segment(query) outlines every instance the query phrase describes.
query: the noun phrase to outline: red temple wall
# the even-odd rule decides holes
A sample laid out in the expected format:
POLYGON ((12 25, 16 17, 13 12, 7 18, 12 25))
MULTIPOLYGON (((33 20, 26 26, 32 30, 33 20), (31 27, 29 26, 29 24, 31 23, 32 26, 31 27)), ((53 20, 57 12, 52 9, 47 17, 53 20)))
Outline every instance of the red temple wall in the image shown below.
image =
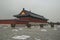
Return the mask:
POLYGON ((11 20, 13 21, 9 20, 0 20, 0 24, 12 24, 16 21, 11 20))
POLYGON ((41 23, 47 23, 47 21, 38 19, 32 18, 26 17, 28 18, 22 18, 18 19, 21 21, 11 20, 0 20, 0 24, 26 24, 30 22, 34 22, 41 23))
POLYGON ((20 20, 27 20, 31 22, 36 22, 47 23, 47 21, 38 19, 27 17, 28 18, 23 17, 25 18, 20 18, 20 20))
POLYGON ((3 20, 1 21, 0 19, 0 24, 26 24, 28 22, 23 22, 19 21, 21 22, 10 20, 3 20))

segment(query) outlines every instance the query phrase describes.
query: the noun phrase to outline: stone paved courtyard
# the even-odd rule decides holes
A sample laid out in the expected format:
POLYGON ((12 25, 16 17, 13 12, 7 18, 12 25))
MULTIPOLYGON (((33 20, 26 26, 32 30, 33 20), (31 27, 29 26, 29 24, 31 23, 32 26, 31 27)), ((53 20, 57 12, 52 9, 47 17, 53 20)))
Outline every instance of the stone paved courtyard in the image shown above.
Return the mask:
POLYGON ((44 28, 39 28, 39 26, 32 26, 32 28, 31 29, 24 27, 17 27, 14 29, 9 26, 0 26, 0 40, 60 40, 60 25, 56 25, 54 26, 56 27, 52 28, 48 26, 44 26, 44 28))

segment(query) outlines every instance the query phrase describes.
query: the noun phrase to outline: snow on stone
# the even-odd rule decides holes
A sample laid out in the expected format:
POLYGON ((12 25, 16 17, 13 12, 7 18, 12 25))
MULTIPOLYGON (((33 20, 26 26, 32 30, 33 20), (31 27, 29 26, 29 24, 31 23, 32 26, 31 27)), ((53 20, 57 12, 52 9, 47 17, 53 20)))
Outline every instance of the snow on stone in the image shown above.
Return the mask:
POLYGON ((2 27, 1 25, 0 27, 2 27))
POLYGON ((12 31, 19 31, 17 29, 13 29, 12 31))
POLYGON ((41 29, 41 31, 48 31, 45 29, 41 29))
POLYGON ((19 28, 19 30, 23 30, 23 28, 19 28))
POLYGON ((34 28, 34 26, 30 27, 33 28, 34 28))
POLYGON ((21 35, 23 36, 21 37, 30 38, 30 36, 25 35, 21 35))
POLYGON ((58 28, 60 28, 60 25, 58 25, 58 28))
POLYGON ((5 29, 9 27, 3 27, 5 29))
POLYGON ((57 30, 57 28, 52 29, 55 30, 57 30))
POLYGON ((40 39, 34 38, 36 39, 34 40, 42 40, 40 39))
POLYGON ((23 39, 23 40, 31 37, 26 35, 22 35, 20 36, 15 36, 11 38, 16 39, 23 39))

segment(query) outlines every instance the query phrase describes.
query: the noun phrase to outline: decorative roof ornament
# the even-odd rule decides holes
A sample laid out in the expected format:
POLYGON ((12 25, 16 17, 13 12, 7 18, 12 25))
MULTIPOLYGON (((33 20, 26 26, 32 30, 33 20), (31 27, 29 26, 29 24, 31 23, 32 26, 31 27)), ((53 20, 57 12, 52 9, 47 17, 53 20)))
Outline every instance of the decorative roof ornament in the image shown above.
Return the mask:
POLYGON ((25 8, 22 9, 25 10, 25 8))

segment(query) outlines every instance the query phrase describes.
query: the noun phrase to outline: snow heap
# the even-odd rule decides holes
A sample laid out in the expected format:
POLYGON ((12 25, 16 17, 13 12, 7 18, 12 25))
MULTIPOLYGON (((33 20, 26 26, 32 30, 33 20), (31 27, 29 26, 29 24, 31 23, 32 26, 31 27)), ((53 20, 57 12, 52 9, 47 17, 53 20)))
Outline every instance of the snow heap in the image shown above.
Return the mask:
POLYGON ((41 29, 41 31, 48 31, 45 29, 41 29))
POLYGON ((17 29, 13 29, 12 31, 19 31, 17 29))
POLYGON ((16 39, 23 39, 23 40, 31 37, 26 35, 22 35, 20 36, 15 36, 11 38, 16 39))

